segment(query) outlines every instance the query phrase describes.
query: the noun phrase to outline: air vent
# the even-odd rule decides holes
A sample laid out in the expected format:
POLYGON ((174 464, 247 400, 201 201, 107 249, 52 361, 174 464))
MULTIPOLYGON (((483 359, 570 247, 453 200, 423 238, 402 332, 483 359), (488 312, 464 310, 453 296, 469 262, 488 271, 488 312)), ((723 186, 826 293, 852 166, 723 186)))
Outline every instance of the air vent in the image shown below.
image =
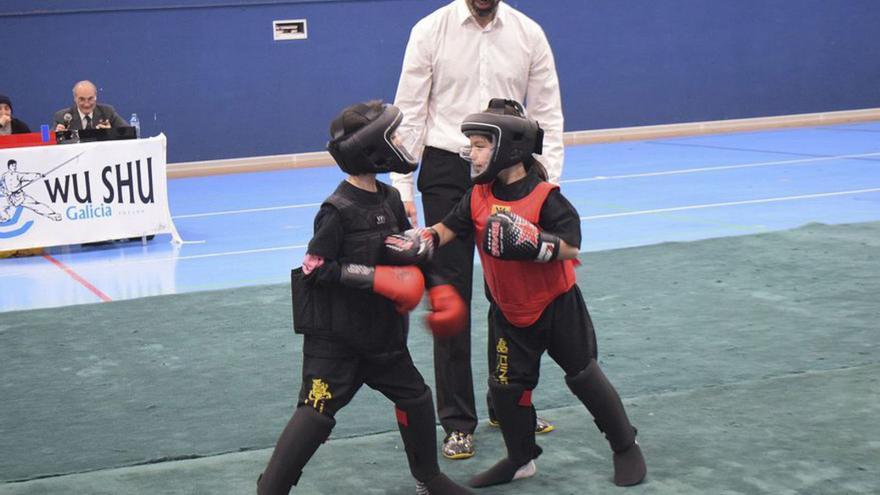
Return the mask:
POLYGON ((305 19, 300 19, 296 20, 277 20, 273 21, 273 33, 275 41, 286 40, 299 40, 307 38, 307 24, 305 19))

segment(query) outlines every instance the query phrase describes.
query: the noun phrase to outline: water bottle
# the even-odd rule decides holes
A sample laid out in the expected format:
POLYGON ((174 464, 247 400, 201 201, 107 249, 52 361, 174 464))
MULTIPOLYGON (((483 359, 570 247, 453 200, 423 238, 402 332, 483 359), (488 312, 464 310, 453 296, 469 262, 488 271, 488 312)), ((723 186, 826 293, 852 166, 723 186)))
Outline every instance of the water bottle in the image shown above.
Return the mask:
POLYGON ((137 114, 133 113, 130 118, 129 123, 131 127, 135 128, 136 135, 137 139, 141 137, 141 133, 139 120, 137 114))

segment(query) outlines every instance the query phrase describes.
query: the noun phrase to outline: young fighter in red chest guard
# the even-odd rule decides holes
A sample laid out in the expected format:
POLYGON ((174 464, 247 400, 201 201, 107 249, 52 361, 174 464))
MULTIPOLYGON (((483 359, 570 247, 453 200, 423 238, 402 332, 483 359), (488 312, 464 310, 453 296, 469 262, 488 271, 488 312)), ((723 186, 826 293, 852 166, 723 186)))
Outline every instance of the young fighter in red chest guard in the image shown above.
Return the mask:
POLYGON ((575 267, 581 239, 579 214, 561 194, 558 187, 546 181, 546 172, 532 154, 541 152, 543 133, 537 122, 527 118, 520 103, 511 100, 493 99, 486 111, 468 116, 461 128, 472 144, 462 150, 462 156, 471 162, 474 187, 442 222, 429 228, 439 245, 474 231, 490 300, 489 320, 490 370, 489 386, 507 450, 507 456, 491 468, 471 478, 470 486, 479 487, 500 484, 535 475, 535 460, 542 452, 535 442, 535 413, 530 394, 537 385, 541 358, 545 350, 564 370, 567 385, 588 409, 613 450, 614 483, 625 486, 641 483, 646 473, 645 462, 619 395, 598 365, 596 338, 583 296, 575 281, 575 267))

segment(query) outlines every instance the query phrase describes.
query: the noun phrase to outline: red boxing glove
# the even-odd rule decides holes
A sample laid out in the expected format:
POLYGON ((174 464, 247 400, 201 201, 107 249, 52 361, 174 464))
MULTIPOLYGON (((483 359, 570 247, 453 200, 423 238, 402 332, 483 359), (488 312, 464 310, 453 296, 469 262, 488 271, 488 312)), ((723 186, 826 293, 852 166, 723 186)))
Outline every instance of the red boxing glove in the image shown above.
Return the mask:
POLYGON ((451 337, 463 331, 467 322, 468 311, 462 298, 451 284, 436 285, 428 290, 431 310, 426 317, 426 321, 433 334, 437 337, 451 337))
POLYGON ((424 292, 425 283, 422 271, 414 266, 388 266, 380 265, 375 267, 356 264, 342 264, 341 269, 340 282, 344 285, 360 289, 370 290, 389 299, 395 303, 397 311, 403 314, 408 313, 418 305, 424 292))
POLYGON ((425 283, 423 275, 420 269, 414 266, 386 266, 380 265, 375 267, 375 273, 373 283, 373 291, 393 301, 399 313, 404 314, 409 312, 419 304, 424 293, 425 283))

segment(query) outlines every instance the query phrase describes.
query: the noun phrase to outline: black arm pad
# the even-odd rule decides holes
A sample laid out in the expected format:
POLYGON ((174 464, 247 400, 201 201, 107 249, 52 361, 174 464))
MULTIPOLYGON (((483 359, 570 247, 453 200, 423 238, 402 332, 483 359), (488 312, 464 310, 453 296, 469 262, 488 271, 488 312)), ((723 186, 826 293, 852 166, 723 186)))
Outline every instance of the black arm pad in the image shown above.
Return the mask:
POLYGON ((368 290, 372 290, 374 283, 375 267, 357 264, 341 264, 340 283, 349 287, 368 290))

